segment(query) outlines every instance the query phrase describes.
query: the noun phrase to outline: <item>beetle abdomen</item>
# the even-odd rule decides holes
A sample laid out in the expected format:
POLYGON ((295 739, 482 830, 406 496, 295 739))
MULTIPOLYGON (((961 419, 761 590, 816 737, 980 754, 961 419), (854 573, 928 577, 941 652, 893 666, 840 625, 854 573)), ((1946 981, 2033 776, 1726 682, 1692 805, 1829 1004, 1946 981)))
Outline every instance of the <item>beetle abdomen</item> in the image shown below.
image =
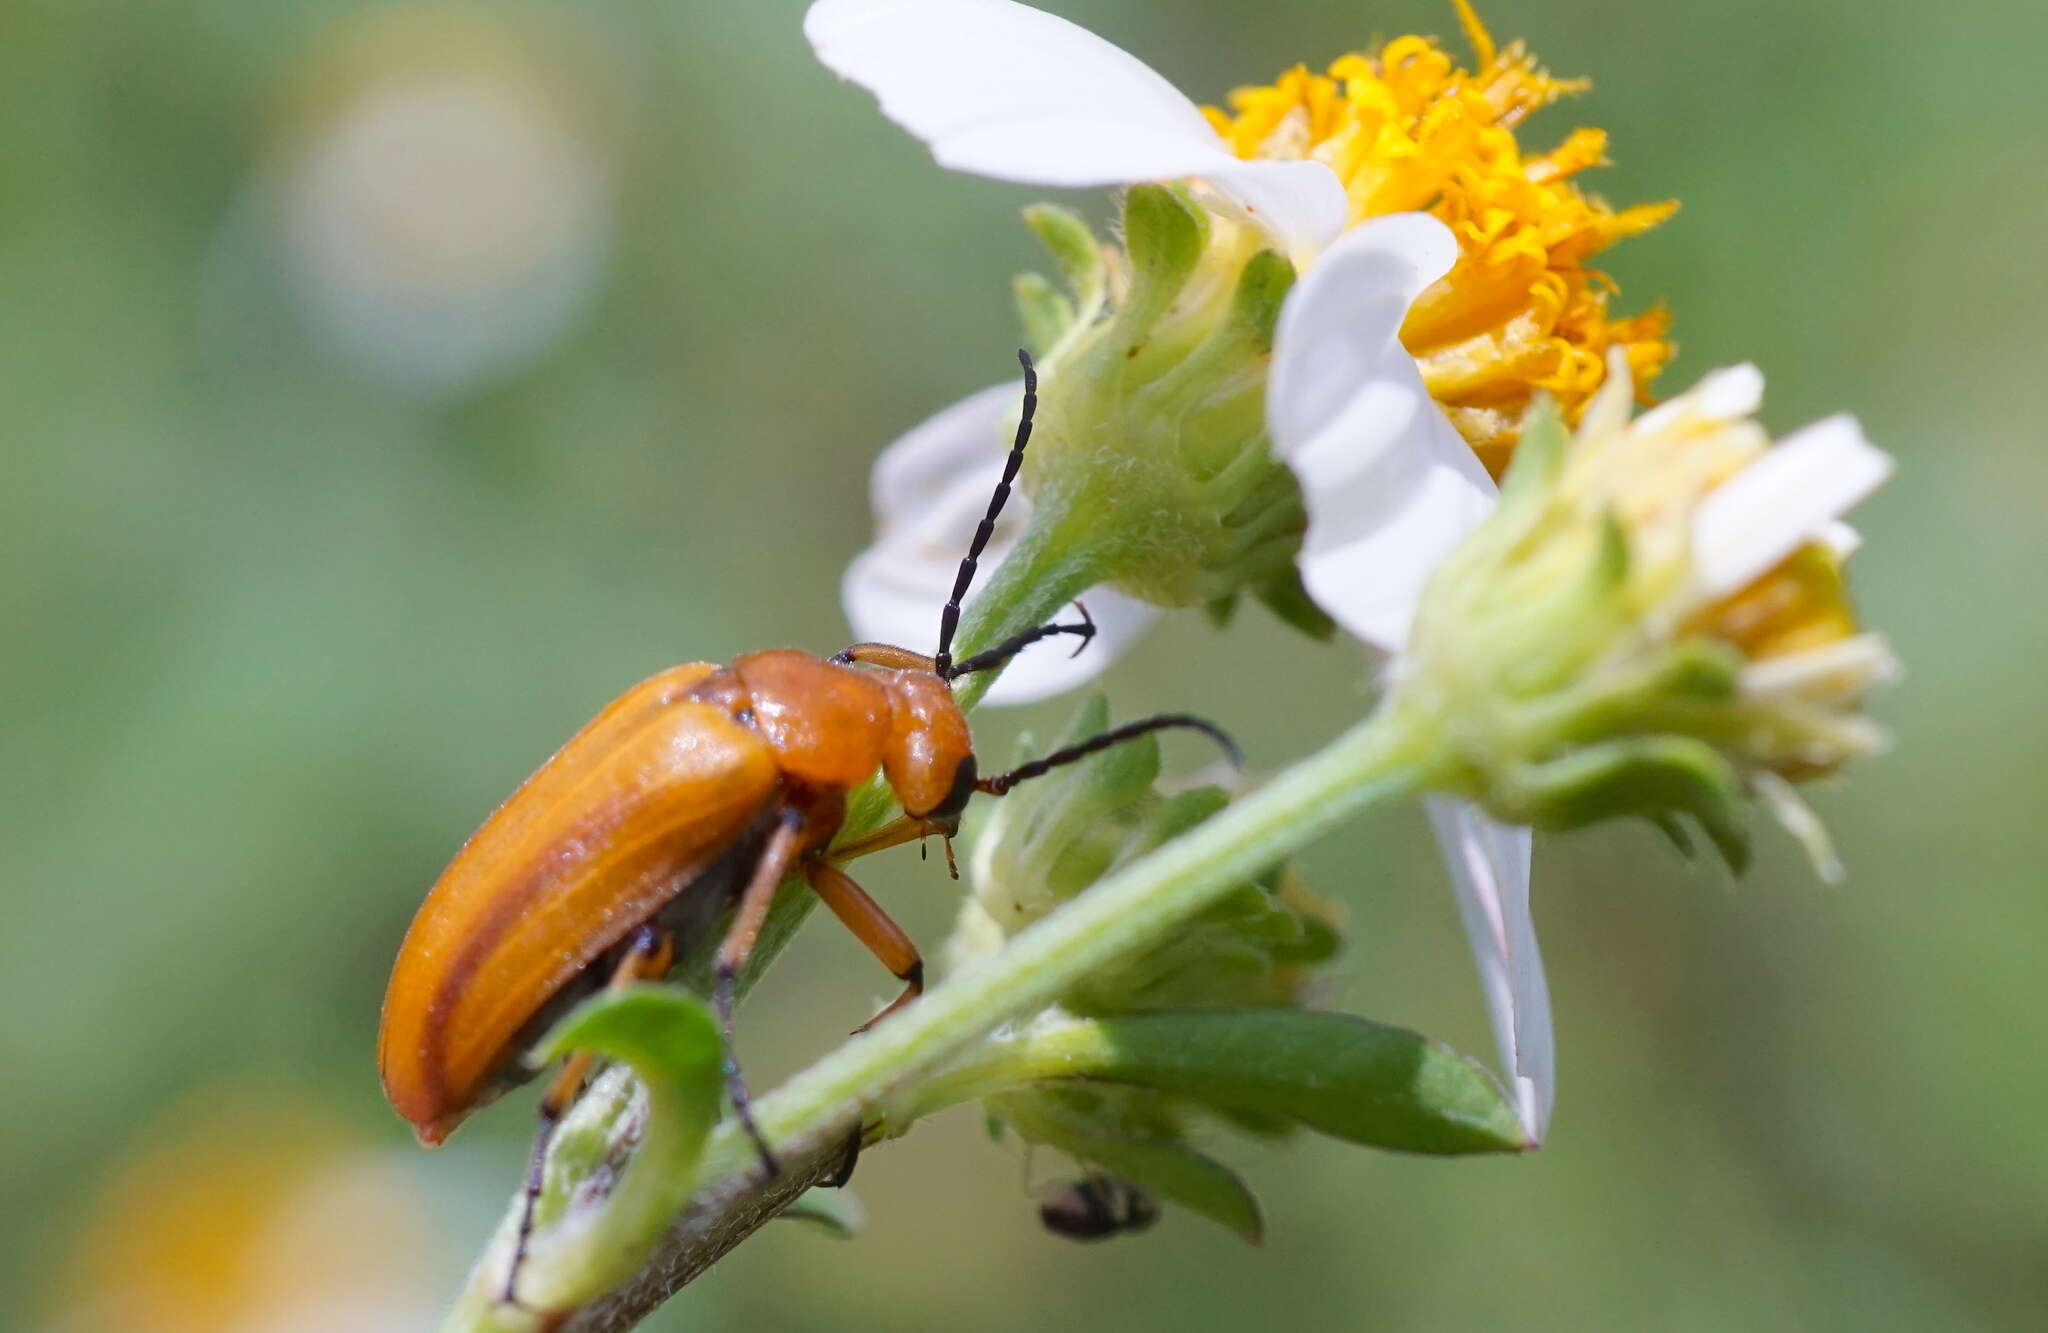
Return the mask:
POLYGON ((701 877, 744 832, 778 787, 779 773, 772 753, 762 740, 719 708, 687 698, 689 689, 717 668, 693 663, 661 674, 628 691, 549 760, 476 832, 434 886, 405 937, 386 998, 379 1056, 387 1095, 426 1143, 439 1142, 472 1107, 522 1029, 579 972, 701 877))

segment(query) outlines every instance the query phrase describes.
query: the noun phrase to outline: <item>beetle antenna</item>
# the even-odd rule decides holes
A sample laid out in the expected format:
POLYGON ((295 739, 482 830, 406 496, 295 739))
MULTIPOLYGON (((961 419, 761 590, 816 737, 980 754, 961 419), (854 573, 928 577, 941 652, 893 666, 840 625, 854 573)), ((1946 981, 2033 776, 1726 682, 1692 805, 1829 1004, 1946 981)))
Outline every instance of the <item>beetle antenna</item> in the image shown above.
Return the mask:
POLYGON ((968 550, 958 569, 951 596, 942 611, 938 649, 934 659, 934 670, 942 679, 952 677, 951 645, 961 613, 961 605, 976 573, 978 561, 992 535, 995 524, 1009 496, 1031 434, 1037 401, 1037 374, 1028 351, 1020 349, 1017 355, 1023 370, 1024 388, 1020 420, 1002 475, 968 550))
POLYGON ((1234 767, 1243 768, 1242 753, 1232 739, 1214 724, 1188 714, 1164 714, 1128 723, 1031 761, 1009 772, 977 781, 976 790, 999 797, 1021 782, 1039 777, 1057 768, 1074 763, 1120 743, 1161 730, 1185 728, 1198 731, 1214 740, 1224 751, 1234 767))

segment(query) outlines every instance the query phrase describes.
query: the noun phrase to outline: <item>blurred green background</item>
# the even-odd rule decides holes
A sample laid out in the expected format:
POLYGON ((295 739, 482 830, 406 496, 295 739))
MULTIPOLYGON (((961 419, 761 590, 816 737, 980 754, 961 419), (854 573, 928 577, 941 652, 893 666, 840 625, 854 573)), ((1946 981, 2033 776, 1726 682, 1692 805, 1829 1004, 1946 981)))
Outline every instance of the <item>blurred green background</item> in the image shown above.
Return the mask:
MULTIPOLYGON (((0 892, 0 1050, 10 1090, 0 1157, 0 1310, 41 1321, 114 1242, 79 1238, 161 1129, 166 1107, 296 1098, 420 1192, 410 1266, 357 1278, 417 1290, 422 1324, 453 1289, 521 1166, 531 1108, 513 1097, 438 1155, 420 1154, 379 1096, 371 1051, 386 968, 426 884, 481 815, 602 701, 663 664, 771 645, 839 646, 838 572, 869 534, 864 474, 879 447, 930 410, 1003 375, 1013 342, 1006 279, 1039 259, 1015 212, 1033 192, 948 174, 808 56, 796 0, 650 0, 412 15, 333 2, 25 3, 10 6, 0 47, 0 892), (486 105, 424 96, 357 115, 367 79, 402 63, 488 66, 520 95, 486 105), (397 142, 425 143, 463 169, 391 178, 397 142)), ((1609 257, 1631 310, 1667 298, 1683 353, 1664 388, 1744 357, 1772 374, 1767 420, 1780 430, 1846 407, 1901 461, 1899 480, 1864 510, 1856 580, 1868 621, 1894 634, 1911 676, 1875 703, 1898 747, 1819 798, 1853 872, 1846 889, 1820 887, 1780 836, 1739 885, 1621 827, 1540 847, 1537 902, 1558 1006, 1562 1087, 1551 1144, 1527 1160, 1413 1161, 1306 1139, 1250 1158, 1271 1222, 1263 1250, 1178 1214, 1145 1237, 1084 1249, 1039 1231, 1020 1158, 956 1114, 862 1164, 871 1228, 851 1245, 772 1227, 671 1306, 651 1328, 1227 1329, 1256 1320, 1335 1328, 2036 1329, 2048 1318, 2048 1032, 2043 565, 2047 332, 2036 253, 2048 226, 2047 8, 1985 0, 1640 5, 1608 0, 1491 0, 1486 18, 1596 88, 1524 132, 1545 147, 1579 123, 1608 127, 1619 165, 1588 180, 1618 202, 1680 196, 1677 219, 1609 257)), ((1418 816, 1377 816, 1306 857, 1311 882, 1350 907, 1340 1003, 1491 1053, 1456 914, 1418 816)), ((1151 637, 1106 678, 1119 712, 1183 706, 1225 720, 1268 768, 1306 751, 1364 705, 1361 663, 1248 617, 1225 637, 1191 617, 1151 637)), ((1440 0, 1068 0, 1053 7, 1138 52, 1199 98, 1407 30, 1457 35, 1440 0)), ((749 1004, 742 1037, 759 1083, 826 1048, 891 987, 850 938, 815 923, 749 1004)), ((902 853, 866 877, 930 951, 944 935, 956 889, 902 853)), ((125 1242, 146 1253, 235 1176, 205 1165, 153 1175, 167 1223, 125 1242)), ((985 749, 1066 716, 1058 704, 983 718, 985 749)))

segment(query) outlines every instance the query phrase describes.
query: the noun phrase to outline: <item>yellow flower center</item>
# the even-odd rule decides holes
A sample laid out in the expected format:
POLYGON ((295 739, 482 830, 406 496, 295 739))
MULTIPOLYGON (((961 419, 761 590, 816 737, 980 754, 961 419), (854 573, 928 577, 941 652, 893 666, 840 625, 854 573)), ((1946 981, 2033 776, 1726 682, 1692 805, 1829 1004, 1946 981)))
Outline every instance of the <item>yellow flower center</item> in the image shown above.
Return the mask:
POLYGON ((1506 467, 1532 396, 1547 390, 1574 423, 1605 378, 1608 349, 1623 348, 1637 385, 1646 384, 1671 358, 1667 313, 1660 308, 1629 318, 1609 317, 1613 281, 1586 263, 1608 245, 1656 226, 1676 209, 1675 201, 1616 210, 1575 185, 1577 172, 1604 163, 1605 133, 1581 128, 1548 153, 1524 155, 1514 131, 1531 113, 1587 86, 1584 80, 1556 80, 1518 43, 1498 49, 1466 0, 1453 0, 1476 56, 1477 71, 1461 69, 1431 38, 1402 36, 1372 54, 1345 55, 1320 76, 1298 66, 1269 86, 1240 88, 1229 95, 1230 112, 1207 108, 1212 123, 1240 158, 1319 159, 1334 169, 1349 193, 1352 221, 1394 212, 1427 211, 1451 226, 1462 251, 1456 267, 1415 302, 1401 333, 1431 392, 1496 477, 1506 467))
POLYGON ((1823 647, 1856 635, 1858 627, 1838 557, 1823 545, 1811 544, 1801 548, 1748 586, 1700 612, 1687 626, 1735 645, 1748 660, 1755 661, 1823 647))
MULTIPOLYGON (((1702 500, 1773 448, 1769 436, 1752 418, 1730 419, 1705 409, 1702 386, 1679 396, 1656 413, 1629 421, 1626 389, 1619 382, 1594 399, 1564 479, 1577 519, 1588 527, 1612 514, 1631 535, 1635 554, 1654 567, 1683 548, 1702 500)), ((1823 543, 1808 543, 1738 590, 1687 613, 1677 630, 1684 634, 1704 634, 1734 646, 1751 663, 1820 648, 1858 634, 1839 555, 1823 543)))

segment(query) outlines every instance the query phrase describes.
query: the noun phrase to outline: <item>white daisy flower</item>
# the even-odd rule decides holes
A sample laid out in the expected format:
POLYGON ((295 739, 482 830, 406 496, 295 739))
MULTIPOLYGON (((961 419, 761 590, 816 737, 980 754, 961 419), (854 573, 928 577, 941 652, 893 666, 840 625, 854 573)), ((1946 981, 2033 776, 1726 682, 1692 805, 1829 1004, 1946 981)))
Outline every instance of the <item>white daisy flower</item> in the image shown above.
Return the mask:
MULTIPOLYGON (((1398 650, 1427 573, 1490 509, 1495 486, 1428 390, 1399 334, 1412 303, 1458 261, 1459 243, 1444 225, 1421 213, 1373 217, 1344 232, 1350 209, 1343 180, 1324 161, 1239 159, 1193 103, 1136 58, 1065 20, 1004 0, 821 0, 807 14, 806 31, 824 64, 876 94, 886 115, 929 144, 942 165, 1003 179, 1065 188, 1192 180, 1192 195, 1290 260, 1302 275, 1280 306, 1264 403, 1271 450, 1295 473, 1309 524, 1299 558, 1301 580, 1323 610, 1379 653, 1398 650)), ((847 571, 844 599, 858 636, 929 648, 958 558, 982 513, 1015 412, 1017 389, 998 385, 941 412, 890 447, 873 475, 879 538, 847 571)), ((1505 1065, 1531 1138, 1540 1140, 1553 1094, 1548 998, 1528 909, 1529 837, 1454 801, 1433 803, 1432 821, 1453 873, 1505 1065)), ((1080 685, 1140 633, 1157 608, 1107 586, 1084 597, 1103 634, 1078 658, 1049 647, 1023 654, 991 690, 992 702, 1025 702, 1080 685)), ((1016 496, 983 564, 997 565, 1030 521, 1016 496)))

